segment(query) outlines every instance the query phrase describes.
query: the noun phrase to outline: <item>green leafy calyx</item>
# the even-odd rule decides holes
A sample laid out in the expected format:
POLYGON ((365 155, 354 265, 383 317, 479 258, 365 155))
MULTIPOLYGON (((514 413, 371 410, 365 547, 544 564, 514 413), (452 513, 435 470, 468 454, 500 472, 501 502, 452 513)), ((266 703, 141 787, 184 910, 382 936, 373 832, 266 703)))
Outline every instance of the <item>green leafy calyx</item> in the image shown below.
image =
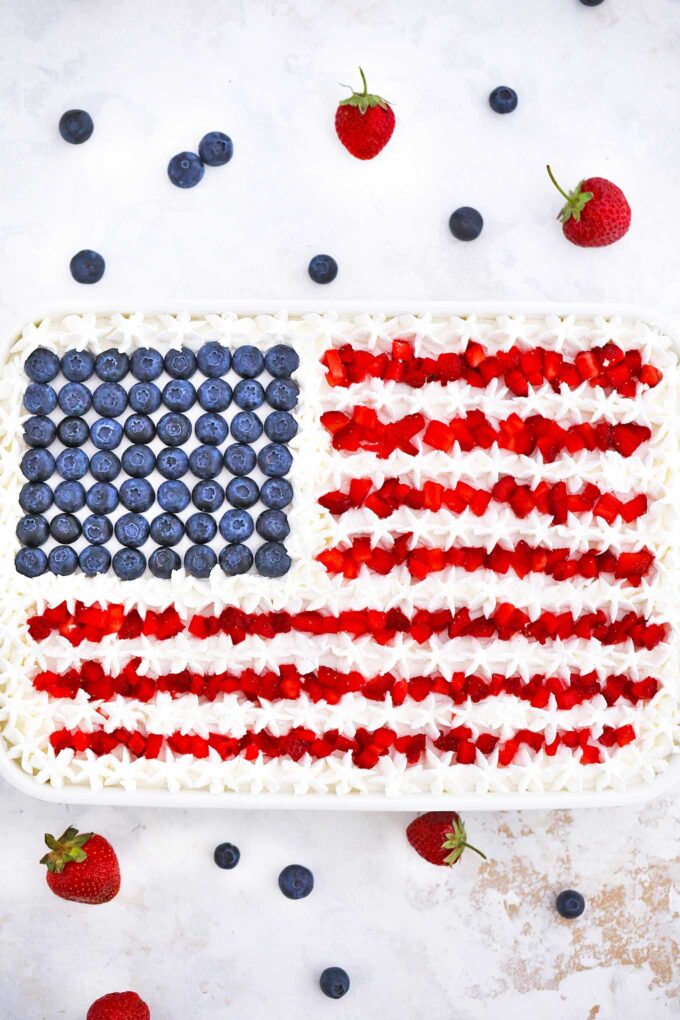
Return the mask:
POLYGON ((80 834, 75 827, 69 827, 63 835, 58 839, 49 834, 45 834, 45 842, 50 851, 42 857, 40 863, 46 865, 50 873, 61 874, 68 863, 72 862, 81 863, 87 859, 87 854, 83 848, 92 837, 94 833, 86 833, 80 834))
POLYGON ((566 199, 566 203, 560 212, 557 217, 561 222, 565 223, 572 217, 576 222, 580 222, 581 214, 586 205, 593 197, 593 192, 585 192, 581 190, 583 182, 581 182, 575 190, 569 193, 565 192, 557 182, 553 174, 549 164, 546 169, 551 180, 559 192, 566 199))
MULTIPOLYGON (((366 78, 363 70, 359 68, 363 84, 363 92, 358 92, 352 91, 352 96, 340 102, 339 106, 351 106, 359 109, 359 111, 363 116, 369 108, 379 107, 386 110, 390 106, 389 102, 379 96, 368 93, 366 78)), ((342 86, 344 87, 351 88, 351 86, 342 86)))
POLYGON ((470 849, 486 860, 486 855, 481 851, 467 842, 465 826, 460 818, 453 816, 451 824, 451 829, 445 832, 445 838, 442 844, 442 849, 451 851, 444 859, 445 864, 452 866, 459 860, 466 848, 470 849))

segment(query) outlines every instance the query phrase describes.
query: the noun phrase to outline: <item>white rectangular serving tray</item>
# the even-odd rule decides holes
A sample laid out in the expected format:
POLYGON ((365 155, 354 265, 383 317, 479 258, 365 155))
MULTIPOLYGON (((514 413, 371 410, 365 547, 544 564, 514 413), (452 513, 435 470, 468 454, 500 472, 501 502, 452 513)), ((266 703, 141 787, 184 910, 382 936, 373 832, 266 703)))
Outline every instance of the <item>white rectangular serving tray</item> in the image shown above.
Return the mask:
MULTIPOLYGON (((387 796, 355 793, 346 795, 211 793, 204 791, 183 790, 176 793, 161 789, 130 791, 120 788, 94 790, 77 786, 56 788, 37 782, 9 758, 5 741, 0 733, 0 776, 22 793, 48 802, 93 805, 193 808, 406 811, 461 809, 472 811, 593 808, 630 805, 643 802, 667 793, 680 782, 680 747, 667 769, 648 784, 639 784, 620 790, 573 792, 460 794, 387 796)), ((0 342, 0 367, 26 322, 75 314, 141 313, 150 316, 185 313, 196 315, 232 313, 243 316, 269 315, 283 313, 294 316, 337 312, 342 315, 383 314, 390 316, 431 314, 434 318, 454 316, 539 315, 634 318, 660 327, 673 341, 680 357, 680 338, 665 318, 647 309, 622 304, 486 302, 395 301, 272 301, 224 300, 179 302, 175 299, 151 304, 130 306, 127 301, 90 300, 59 302, 35 309, 3 330, 0 342)))

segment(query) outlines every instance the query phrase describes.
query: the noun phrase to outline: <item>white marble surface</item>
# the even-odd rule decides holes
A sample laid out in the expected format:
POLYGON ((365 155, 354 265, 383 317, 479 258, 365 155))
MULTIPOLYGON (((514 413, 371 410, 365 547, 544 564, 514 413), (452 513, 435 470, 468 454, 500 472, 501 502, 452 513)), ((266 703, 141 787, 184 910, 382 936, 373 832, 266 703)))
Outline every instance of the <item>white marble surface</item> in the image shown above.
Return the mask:
MULTIPOLYGON (((495 299, 635 301, 680 319, 677 196, 680 15, 679 0, 609 0, 592 10, 573 0, 428 0, 418 5, 406 0, 4 0, 0 14, 4 59, 0 66, 0 203, 0 314, 4 323, 57 299, 96 298, 129 306, 207 298, 495 299), (547 159, 567 186, 590 174, 610 175, 625 189, 633 209, 633 227, 624 242, 598 252, 567 245, 554 218, 560 203, 544 175, 547 159), (394 101, 398 124, 390 146, 372 164, 353 161, 338 144, 331 125, 340 81, 355 82, 361 61, 373 86, 394 101), (167 159, 211 129, 225 129, 235 140, 235 159, 188 193, 172 188, 164 175, 167 159), (102 284, 86 290, 69 279, 68 260, 81 246, 101 250, 109 266, 102 284), (480 241, 463 246, 448 235, 447 215, 461 203, 479 207, 487 222, 480 241), (56 133, 58 116, 73 105, 91 110, 97 128, 83 147, 67 146, 56 133), (329 251, 340 263, 339 279, 323 292, 306 278, 306 263, 317 251, 329 251), (501 119, 485 105, 491 87, 512 84, 521 95, 517 113, 501 119)), ((151 1003, 153 1020, 355 1017, 557 1020, 663 1020, 680 1014, 673 946, 678 934, 678 800, 670 797, 644 807, 584 813, 470 815, 468 827, 492 858, 486 866, 471 857, 450 873, 427 867, 403 840, 404 816, 64 809, 33 802, 2 788, 3 858, 0 873, 0 1020, 81 1020, 91 999, 110 990, 133 986, 151 1003), (47 893, 38 864, 42 834, 72 822, 109 834, 122 857, 124 888, 113 904, 97 908, 66 905, 47 893), (278 870, 292 860, 309 864, 318 878, 314 896, 301 903, 286 902, 275 887, 278 870), (319 970, 337 962, 350 972, 354 987, 342 1003, 325 1000, 314 983, 319 970), (551 898, 566 884, 582 889, 588 913, 573 925, 555 918, 551 898), (241 846, 242 864, 225 874, 211 864, 212 847, 226 838, 241 846)))

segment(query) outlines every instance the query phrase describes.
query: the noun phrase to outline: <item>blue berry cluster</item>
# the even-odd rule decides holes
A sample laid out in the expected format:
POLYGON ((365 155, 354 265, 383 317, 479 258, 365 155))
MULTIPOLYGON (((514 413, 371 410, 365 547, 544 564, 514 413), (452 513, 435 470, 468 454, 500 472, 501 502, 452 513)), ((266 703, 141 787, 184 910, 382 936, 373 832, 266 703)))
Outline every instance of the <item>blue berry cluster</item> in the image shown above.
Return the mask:
POLYGON ((185 347, 163 355, 154 348, 139 348, 129 356, 113 348, 95 356, 87 351, 68 350, 62 358, 42 347, 27 357, 24 436, 27 448, 20 465, 26 480, 18 499, 24 515, 16 528, 21 547, 16 557, 16 570, 32 578, 48 570, 63 576, 79 570, 91 577, 111 569, 123 580, 139 578, 147 568, 158 578, 168 578, 183 565, 188 574, 205 579, 218 564, 227 576, 255 570, 262 576, 276 578, 285 575, 292 564, 284 544, 290 530, 286 510, 294 496, 288 477, 293 461, 288 445, 299 429, 293 413, 300 393, 293 377, 300 360, 292 347, 279 343, 265 352, 246 344, 231 350, 211 341, 195 352, 185 347))

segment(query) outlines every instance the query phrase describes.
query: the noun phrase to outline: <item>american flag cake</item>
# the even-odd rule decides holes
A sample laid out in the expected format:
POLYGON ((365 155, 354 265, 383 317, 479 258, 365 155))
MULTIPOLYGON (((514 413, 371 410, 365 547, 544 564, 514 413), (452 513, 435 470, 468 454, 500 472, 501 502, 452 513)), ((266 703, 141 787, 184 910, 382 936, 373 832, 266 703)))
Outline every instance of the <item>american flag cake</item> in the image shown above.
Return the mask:
POLYGON ((678 736, 676 353, 663 331, 635 319, 568 316, 205 315, 84 314, 30 323, 9 349, 0 380, 3 563, 0 719, 6 761, 53 788, 320 794, 335 796, 621 790, 650 782, 670 765, 678 736))

